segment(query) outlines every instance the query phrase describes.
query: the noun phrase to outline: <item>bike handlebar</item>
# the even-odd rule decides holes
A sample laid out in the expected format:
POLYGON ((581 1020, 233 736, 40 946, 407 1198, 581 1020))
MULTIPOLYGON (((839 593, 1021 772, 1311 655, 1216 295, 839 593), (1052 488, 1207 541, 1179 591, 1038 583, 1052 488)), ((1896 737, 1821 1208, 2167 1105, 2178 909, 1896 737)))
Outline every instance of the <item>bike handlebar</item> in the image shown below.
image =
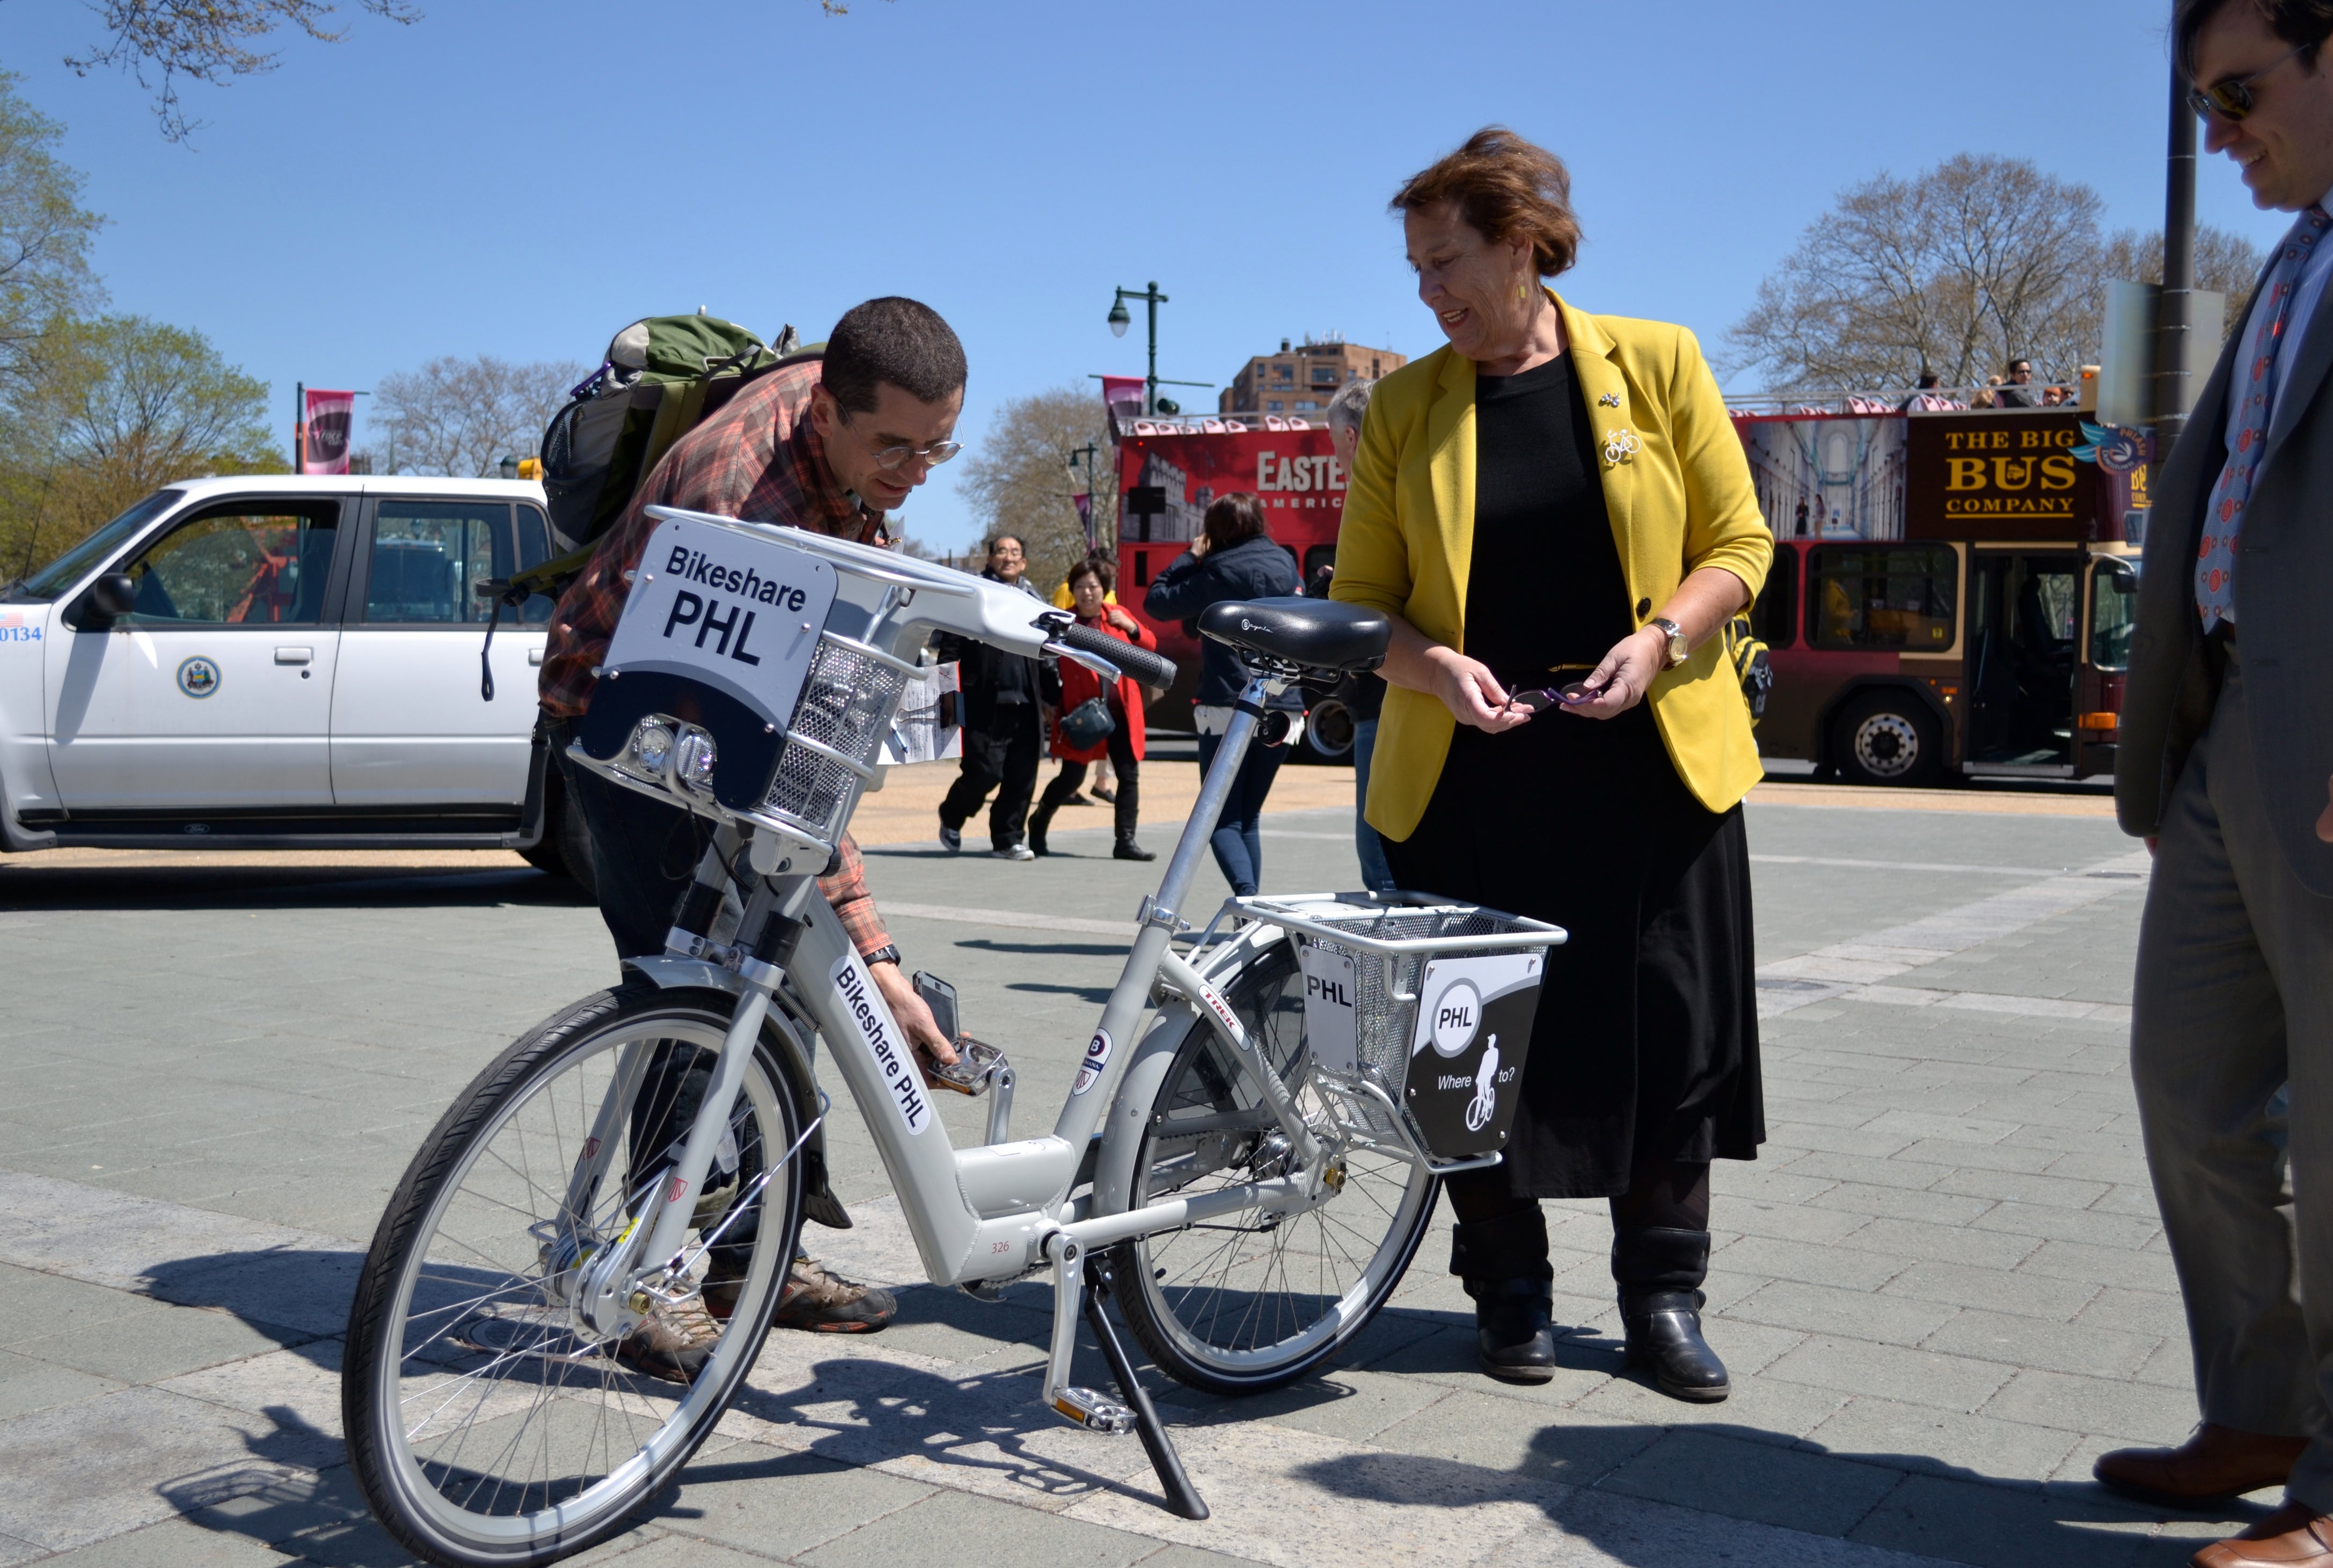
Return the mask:
POLYGON ((1166 686, 1173 684, 1178 674, 1177 665, 1171 660, 1122 638, 1092 628, 1072 624, 1056 631, 1053 637, 1061 644, 1105 660, 1145 686, 1166 686))

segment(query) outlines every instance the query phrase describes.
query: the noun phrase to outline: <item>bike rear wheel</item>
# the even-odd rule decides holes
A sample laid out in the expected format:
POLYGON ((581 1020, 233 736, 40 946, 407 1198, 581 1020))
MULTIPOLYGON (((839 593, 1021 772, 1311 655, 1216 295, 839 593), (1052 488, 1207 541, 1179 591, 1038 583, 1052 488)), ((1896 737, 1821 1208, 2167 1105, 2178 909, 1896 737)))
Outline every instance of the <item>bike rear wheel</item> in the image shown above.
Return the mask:
MULTIPOLYGON (((1333 1148, 1341 1182, 1328 1204, 1278 1220, 1254 1210, 1119 1244, 1113 1253, 1114 1291, 1129 1326, 1162 1370, 1186 1384, 1224 1395, 1258 1392, 1294 1382, 1320 1365, 1363 1329, 1398 1285, 1432 1218, 1439 1181, 1406 1151, 1382 1111, 1361 1114, 1315 1080, 1305 1040, 1304 981, 1291 942, 1283 939, 1254 953, 1222 990, 1261 1056, 1289 1086, 1308 1125, 1333 1148)), ((1274 1116, 1219 1035, 1202 1019, 1194 1022, 1167 1070, 1136 1159, 1134 1205, 1275 1177, 1288 1163, 1285 1138, 1274 1116)))
POLYGON ((542 1563, 579 1552, 618 1530, 708 1438, 759 1353, 802 1223, 795 1103, 773 1051, 756 1049, 692 1221, 687 1303, 658 1311, 694 1321, 702 1365, 657 1364, 644 1335, 612 1338, 591 1327, 572 1303, 591 1256, 623 1238, 691 1126, 735 1003, 719 991, 663 991, 638 983, 584 999, 514 1044, 468 1087, 424 1143, 384 1215, 358 1284, 343 1378, 343 1418, 353 1467, 376 1516, 405 1545, 429 1562, 471 1568, 542 1563))

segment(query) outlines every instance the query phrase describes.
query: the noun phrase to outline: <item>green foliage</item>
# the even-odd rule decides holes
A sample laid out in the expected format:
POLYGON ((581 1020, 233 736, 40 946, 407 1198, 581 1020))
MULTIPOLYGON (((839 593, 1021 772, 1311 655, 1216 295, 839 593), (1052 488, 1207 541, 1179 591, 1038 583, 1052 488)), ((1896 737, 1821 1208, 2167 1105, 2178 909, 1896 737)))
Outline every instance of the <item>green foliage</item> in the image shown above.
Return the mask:
POLYGON ((226 473, 283 472, 288 464, 265 427, 267 386, 226 362, 202 334, 141 318, 117 316, 53 323, 22 373, 0 397, 0 581, 19 576, 45 563, 138 499, 171 481, 226 473))
POLYGON ((0 385, 21 372, 23 362, 50 322, 95 307, 103 294, 88 265, 89 245, 104 219, 79 206, 83 176, 55 158, 55 148, 64 128, 33 110, 15 91, 16 75, 0 71, 0 385))

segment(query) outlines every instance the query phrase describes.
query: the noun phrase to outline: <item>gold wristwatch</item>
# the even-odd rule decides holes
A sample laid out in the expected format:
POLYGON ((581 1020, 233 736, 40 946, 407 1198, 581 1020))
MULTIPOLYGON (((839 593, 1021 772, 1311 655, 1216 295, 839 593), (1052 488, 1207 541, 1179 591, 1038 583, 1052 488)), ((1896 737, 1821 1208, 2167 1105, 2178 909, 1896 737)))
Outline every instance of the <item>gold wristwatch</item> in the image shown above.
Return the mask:
POLYGON ((1675 622, 1665 617, 1654 617, 1647 624, 1657 628, 1666 636, 1666 645, 1664 669, 1674 669, 1686 664, 1690 652, 1688 642, 1681 627, 1675 622))

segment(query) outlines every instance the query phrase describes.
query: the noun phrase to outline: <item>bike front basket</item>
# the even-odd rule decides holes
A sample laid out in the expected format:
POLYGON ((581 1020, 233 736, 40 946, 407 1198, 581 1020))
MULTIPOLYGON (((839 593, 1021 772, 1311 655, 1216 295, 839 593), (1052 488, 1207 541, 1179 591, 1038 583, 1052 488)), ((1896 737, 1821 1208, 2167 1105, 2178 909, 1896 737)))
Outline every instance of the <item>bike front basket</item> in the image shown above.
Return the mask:
POLYGON ((1236 898, 1232 906, 1247 918, 1290 931, 1304 973, 1308 1034, 1316 1065, 1326 1077, 1375 1085, 1401 1111, 1411 1133, 1436 1163, 1474 1160, 1503 1149, 1511 1131, 1549 950, 1567 939, 1562 928, 1488 908, 1406 894, 1390 895, 1324 894, 1236 898))

